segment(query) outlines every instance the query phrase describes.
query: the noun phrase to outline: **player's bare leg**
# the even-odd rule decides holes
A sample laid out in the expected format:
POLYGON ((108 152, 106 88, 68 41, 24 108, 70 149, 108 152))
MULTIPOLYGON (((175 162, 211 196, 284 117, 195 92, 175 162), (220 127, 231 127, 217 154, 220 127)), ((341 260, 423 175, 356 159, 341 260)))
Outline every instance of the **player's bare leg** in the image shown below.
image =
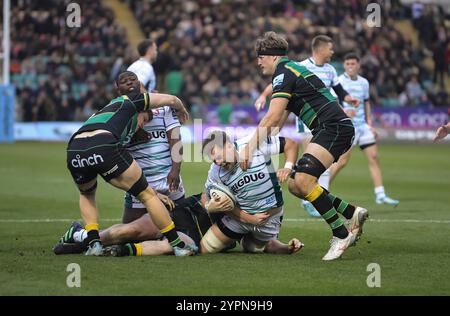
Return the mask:
POLYGON ((127 224, 117 224, 110 227, 100 232, 100 238, 103 244, 106 245, 120 244, 129 242, 133 241, 134 242, 155 239, 162 237, 162 236, 159 230, 153 222, 148 213, 144 215, 132 222, 127 224))
POLYGON ((161 233, 164 234, 174 248, 176 255, 191 255, 195 253, 196 249, 189 249, 190 245, 186 246, 184 242, 179 237, 175 229, 175 226, 166 208, 153 189, 149 187, 147 181, 143 175, 141 169, 134 159, 129 168, 119 176, 110 181, 111 184, 128 192, 137 197, 145 206, 152 220, 161 233))
MULTIPOLYGON (((173 250, 170 244, 167 239, 162 240, 150 240, 144 241, 140 243, 130 243, 119 245, 114 245, 105 247, 103 252, 103 256, 114 256, 118 257, 123 256, 145 256, 166 255, 173 254, 173 250)), ((190 237, 183 233, 179 231, 179 235, 183 242, 187 244, 191 244, 195 242, 190 237)))
POLYGON ((85 224, 85 229, 87 232, 87 237, 85 241, 88 245, 88 248, 85 255, 100 255, 102 250, 102 246, 100 242, 99 234, 98 213, 95 196, 96 192, 97 180, 96 178, 86 183, 77 185, 80 192, 79 206, 80 206, 81 215, 85 224))
POLYGON ((290 179, 289 188, 294 195, 302 197, 311 202, 324 219, 329 225, 333 233, 330 250, 323 258, 323 260, 333 260, 339 258, 348 247, 355 242, 357 230, 355 233, 348 231, 344 224, 344 220, 339 217, 335 205, 339 205, 338 208, 347 219, 351 219, 355 213, 355 207, 330 194, 318 184, 317 177, 333 164, 334 158, 331 153, 321 146, 315 143, 310 143, 305 153, 298 163, 297 167, 299 170, 295 175, 295 179, 290 179))
POLYGON ((352 154, 352 149, 349 149, 346 153, 341 156, 336 163, 332 164, 333 165, 329 168, 330 170, 330 183, 334 180, 338 173, 347 165, 350 158, 352 154))
POLYGON ((203 237, 200 242, 200 253, 217 253, 224 249, 228 246, 232 244, 234 240, 223 234, 223 232, 218 228, 217 224, 213 224, 203 237))
POLYGON ((366 157, 368 161, 368 165, 371 176, 374 184, 376 199, 376 204, 389 204, 395 206, 399 204, 399 201, 392 199, 386 195, 383 184, 382 176, 377 148, 376 144, 368 147, 364 148, 363 152, 366 157))

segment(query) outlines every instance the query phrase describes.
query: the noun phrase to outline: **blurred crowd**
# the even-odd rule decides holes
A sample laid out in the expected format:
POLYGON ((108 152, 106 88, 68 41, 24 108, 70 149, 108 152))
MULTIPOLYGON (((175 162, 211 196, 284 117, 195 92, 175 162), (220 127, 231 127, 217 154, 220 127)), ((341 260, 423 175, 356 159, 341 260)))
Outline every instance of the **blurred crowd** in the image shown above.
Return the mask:
POLYGON ((124 58, 128 51, 128 44, 125 30, 117 25, 113 11, 102 5, 100 0, 90 0, 88 5, 81 4, 81 27, 68 27, 66 23, 67 16, 66 7, 72 1, 54 0, 19 0, 13 2, 11 8, 11 80, 16 85, 17 103, 17 120, 30 121, 59 121, 84 120, 88 117, 115 95, 111 74, 119 56, 124 58))
MULTIPOLYGON (((121 0, 130 7, 146 36, 157 41, 160 52, 154 66, 158 81, 157 90, 179 95, 192 110, 194 117, 205 117, 205 105, 220 105, 225 117, 234 105, 251 105, 262 89, 270 82, 270 78, 261 76, 257 66, 254 45, 255 39, 269 30, 285 33, 290 45, 290 57, 300 61, 309 56, 311 39, 318 34, 326 34, 333 38, 335 53, 332 64, 342 73, 341 59, 348 51, 356 51, 362 58, 362 73, 371 83, 371 98, 375 105, 394 107, 403 106, 448 106, 450 101, 445 80, 449 73, 450 49, 450 18, 441 6, 417 3, 405 6, 397 0, 381 0, 381 27, 367 27, 367 4, 377 1, 369 0, 233 0, 153 0, 147 1, 121 0), (398 30, 394 24, 405 19, 411 20, 419 35, 418 42, 398 30)), ((18 99, 21 119, 26 121, 43 120, 83 120, 114 95, 113 77, 136 57, 135 48, 127 46, 126 33, 114 20, 114 14, 97 0, 82 3, 82 28, 68 28, 65 24, 65 7, 70 1, 45 0, 41 1, 20 0, 12 8, 12 77, 18 88, 18 99)))

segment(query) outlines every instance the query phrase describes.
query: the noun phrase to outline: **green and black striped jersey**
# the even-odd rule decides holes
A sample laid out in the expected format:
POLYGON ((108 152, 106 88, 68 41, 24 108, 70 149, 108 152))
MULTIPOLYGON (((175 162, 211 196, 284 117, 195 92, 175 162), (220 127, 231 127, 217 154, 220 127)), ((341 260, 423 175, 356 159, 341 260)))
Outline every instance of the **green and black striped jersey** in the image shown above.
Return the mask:
POLYGON ((272 79, 272 85, 273 91, 272 98, 285 98, 289 100, 287 110, 298 116, 311 130, 320 125, 327 123, 335 123, 348 118, 343 111, 336 98, 332 95, 330 91, 318 77, 299 62, 293 61, 283 57, 278 63, 272 79))
POLYGON ((124 144, 128 143, 135 131, 137 126, 137 118, 139 112, 147 111, 149 109, 150 101, 148 93, 140 93, 133 97, 132 95, 129 96, 123 95, 110 101, 110 103, 91 116, 74 135, 79 134, 83 132, 101 129, 109 131, 118 139, 120 143, 124 144))

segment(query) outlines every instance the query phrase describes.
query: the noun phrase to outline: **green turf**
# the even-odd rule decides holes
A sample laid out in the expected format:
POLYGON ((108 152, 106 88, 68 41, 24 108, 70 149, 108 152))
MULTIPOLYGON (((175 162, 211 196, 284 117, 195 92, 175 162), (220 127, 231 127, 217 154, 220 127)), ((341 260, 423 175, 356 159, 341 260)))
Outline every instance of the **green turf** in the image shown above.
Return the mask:
MULTIPOLYGON (((17 143, 10 145, 0 144, 0 295, 94 295, 316 295, 413 295, 450 295, 450 191, 450 147, 445 145, 381 145, 380 152, 385 185, 389 194, 402 201, 397 208, 375 205, 372 185, 364 158, 358 151, 333 185, 332 192, 368 208, 371 216, 362 239, 355 248, 348 250, 340 261, 322 263, 321 258, 328 249, 330 233, 325 223, 318 220, 305 221, 309 218, 283 185, 287 211, 279 239, 285 241, 298 236, 307 246, 296 255, 248 255, 235 252, 227 254, 178 258, 171 256, 136 258, 93 258, 80 255, 56 256, 50 250, 71 221, 49 222, 29 222, 34 219, 76 219, 80 217, 77 204, 77 191, 65 166, 65 144, 51 143, 17 143), (81 268, 81 288, 69 288, 66 284, 68 263, 78 263, 81 268), (367 267, 369 263, 378 263, 381 268, 381 288, 369 288, 365 282, 368 276, 367 267)), ((121 218, 123 193, 102 183, 99 187, 98 202, 103 219, 121 218)), ((202 189, 208 166, 199 162, 183 165, 183 177, 188 194, 198 193, 202 189)), ((103 228, 112 222, 101 222, 103 228)))

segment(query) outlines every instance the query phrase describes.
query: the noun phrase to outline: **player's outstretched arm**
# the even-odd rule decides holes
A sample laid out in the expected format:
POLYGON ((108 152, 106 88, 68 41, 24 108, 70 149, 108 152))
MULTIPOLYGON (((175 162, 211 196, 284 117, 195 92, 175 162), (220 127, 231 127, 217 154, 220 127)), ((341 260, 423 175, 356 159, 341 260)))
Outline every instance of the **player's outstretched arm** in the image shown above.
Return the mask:
POLYGON ((276 134, 280 130, 283 117, 285 116, 285 111, 289 100, 284 98, 276 98, 271 100, 268 111, 259 124, 256 130, 250 140, 247 146, 244 146, 239 153, 239 157, 241 169, 245 171, 249 168, 250 164, 250 158, 253 154, 256 149, 266 140, 268 135, 276 134))
POLYGON ((177 113, 179 119, 181 123, 186 122, 189 118, 189 114, 181 100, 177 97, 172 95, 166 94, 154 93, 150 93, 150 108, 156 108, 164 106, 168 106, 174 109, 177 113))
POLYGON ((443 139, 444 138, 450 133, 450 122, 446 123, 448 124, 439 127, 436 132, 435 136, 433 140, 433 142, 436 142, 443 139))
POLYGON ((268 242, 265 247, 264 252, 268 253, 279 254, 292 254, 297 252, 303 248, 304 244, 296 238, 294 238, 290 240, 288 244, 286 244, 276 239, 273 239, 268 242))

